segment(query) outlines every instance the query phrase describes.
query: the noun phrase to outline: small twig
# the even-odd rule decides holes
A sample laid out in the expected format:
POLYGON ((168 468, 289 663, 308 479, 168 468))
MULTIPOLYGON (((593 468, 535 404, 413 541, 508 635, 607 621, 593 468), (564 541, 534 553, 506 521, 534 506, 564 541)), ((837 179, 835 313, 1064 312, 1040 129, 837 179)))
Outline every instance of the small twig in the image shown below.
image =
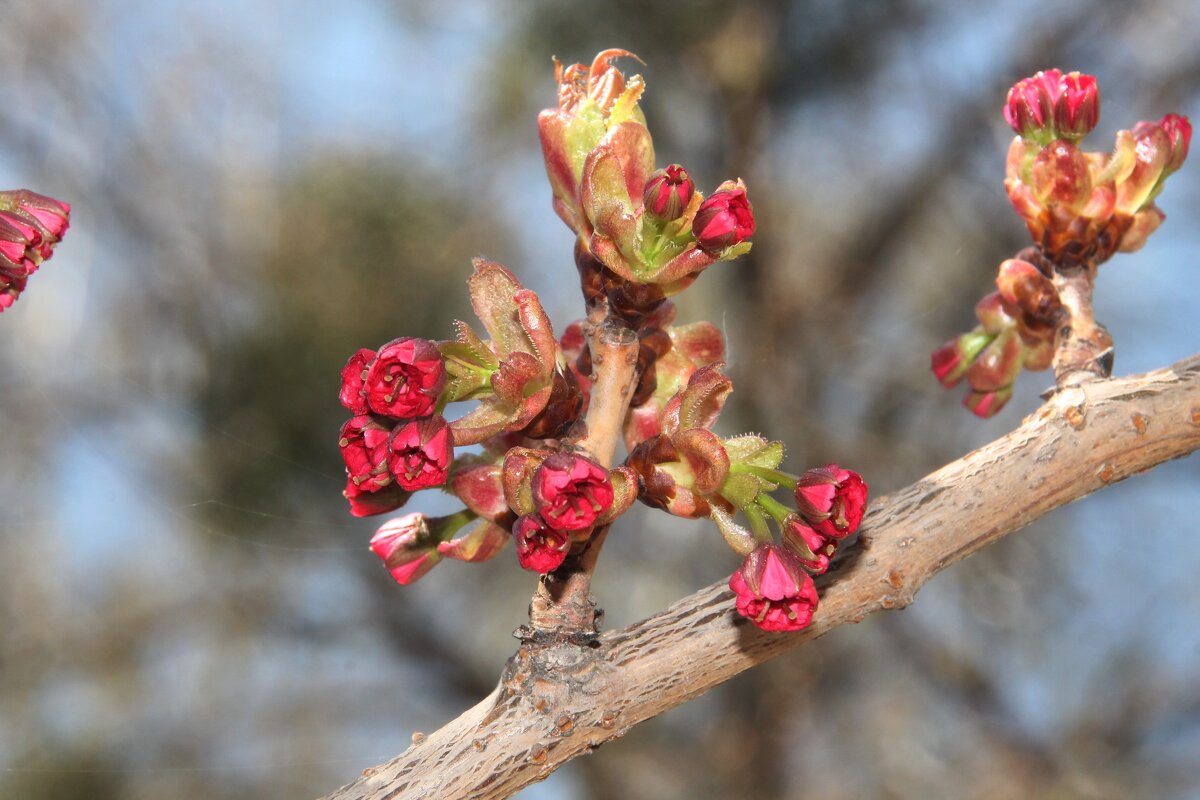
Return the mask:
POLYGON ((1083 265, 1054 269, 1052 279, 1064 309, 1063 321, 1056 332, 1054 364, 1056 383, 1059 389, 1091 380, 1110 377, 1113 365, 1113 341, 1106 328, 1095 320, 1093 310, 1093 293, 1096 270, 1094 266, 1083 265))

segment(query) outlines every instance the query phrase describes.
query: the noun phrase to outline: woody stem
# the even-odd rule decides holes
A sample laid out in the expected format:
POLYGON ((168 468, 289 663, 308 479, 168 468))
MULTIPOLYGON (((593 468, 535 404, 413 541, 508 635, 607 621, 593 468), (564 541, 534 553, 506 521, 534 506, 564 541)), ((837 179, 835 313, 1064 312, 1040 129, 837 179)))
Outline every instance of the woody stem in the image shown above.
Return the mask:
MULTIPOLYGON (((610 318, 588 328, 588 339, 593 369, 590 399, 581 437, 573 443, 601 465, 611 467, 637 380, 638 337, 632 328, 610 318)), ((572 554, 559 569, 541 579, 530 606, 530 620, 535 635, 569 636, 573 634, 595 635, 595 602, 590 593, 591 576, 608 529, 606 524, 595 529, 580 551, 572 554)))

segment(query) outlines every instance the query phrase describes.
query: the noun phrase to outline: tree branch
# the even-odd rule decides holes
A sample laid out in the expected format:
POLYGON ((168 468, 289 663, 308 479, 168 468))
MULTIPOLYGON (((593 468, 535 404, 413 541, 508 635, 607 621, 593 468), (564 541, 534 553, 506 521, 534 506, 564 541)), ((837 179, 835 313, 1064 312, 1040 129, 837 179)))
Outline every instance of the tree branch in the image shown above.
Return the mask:
POLYGON ((811 628, 795 634, 767 634, 736 615, 725 583, 712 584, 651 618, 603 636, 590 646, 525 643, 508 663, 498 687, 479 704, 388 763, 365 771, 359 779, 328 798, 502 798, 546 777, 564 763, 626 733, 634 725, 700 695, 741 672, 848 623, 858 623, 875 610, 905 607, 929 577, 1046 513, 1108 485, 1200 448, 1200 358, 1199 354, 1169 368, 1127 378, 1088 382, 1061 390, 1013 432, 949 464, 921 480, 873 502, 855 547, 821 579, 822 599, 811 628))

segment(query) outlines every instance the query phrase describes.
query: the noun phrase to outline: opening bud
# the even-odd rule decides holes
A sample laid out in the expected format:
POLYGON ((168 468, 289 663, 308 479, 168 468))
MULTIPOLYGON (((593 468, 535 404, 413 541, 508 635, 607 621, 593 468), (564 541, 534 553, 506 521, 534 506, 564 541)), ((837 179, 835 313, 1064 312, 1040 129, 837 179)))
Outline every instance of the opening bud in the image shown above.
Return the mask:
POLYGON ((868 490, 867 485, 858 473, 840 468, 836 463, 825 467, 810 469, 800 476, 795 492, 795 497, 799 514, 803 521, 819 532, 835 539, 842 539, 856 531, 865 512, 868 490))
POLYGON ((522 568, 542 574, 546 574, 558 568, 565 561, 571 542, 570 532, 550 528, 538 514, 519 516, 512 528, 519 562, 522 568))
POLYGON ((1054 121, 1056 105, 1061 92, 1062 72, 1056 69, 1039 72, 1016 83, 1009 91, 1003 111, 1005 119, 1019 136, 1045 144, 1055 138, 1054 121))
POLYGON ((613 504, 615 493, 607 470, 595 462, 574 453, 558 452, 547 458, 538 468, 533 479, 533 500, 545 524, 558 531, 572 531, 590 528, 613 504))
POLYGON ((1062 78, 1059 86, 1060 90, 1054 109, 1054 126, 1058 136, 1070 139, 1080 139, 1093 130, 1097 123, 1100 109, 1100 97, 1095 77, 1077 72, 1071 72, 1062 78))
POLYGON ((448 423, 440 416, 434 416, 401 424, 392 430, 388 443, 388 469, 402 488, 408 492, 443 485, 448 477, 450 463, 453 457, 453 441, 448 423))
POLYGON ((645 188, 643 198, 644 205, 647 211, 664 220, 674 220, 682 215, 695 189, 694 183, 687 172, 681 165, 673 164, 664 169, 659 170, 652 175, 645 188))
POLYGON ((790 631, 803 629, 810 624, 818 602, 815 584, 792 552, 773 544, 762 544, 746 557, 741 567, 730 576, 729 587, 736 594, 736 611, 762 629, 769 631, 790 631))
POLYGON ((699 247, 706 252, 715 253, 749 239, 755 233, 755 223, 752 207, 743 188, 736 188, 715 192, 700 205, 693 220, 693 234, 699 247))
POLYGON ((397 583, 404 585, 413 583, 429 571, 441 558, 437 550, 438 541, 431 531, 428 518, 422 513, 412 513, 388 521, 380 527, 370 541, 370 549, 383 563, 397 583))
MULTIPOLYGON (((434 342, 414 337, 404 337, 392 341, 382 347, 368 366, 361 389, 371 412, 391 417, 407 419, 430 416, 433 412, 439 395, 444 387, 446 374, 441 354, 434 342)), ((347 365, 346 369, 351 369, 357 357, 362 354, 361 349, 347 365)), ((343 373, 343 392, 347 389, 343 373)))

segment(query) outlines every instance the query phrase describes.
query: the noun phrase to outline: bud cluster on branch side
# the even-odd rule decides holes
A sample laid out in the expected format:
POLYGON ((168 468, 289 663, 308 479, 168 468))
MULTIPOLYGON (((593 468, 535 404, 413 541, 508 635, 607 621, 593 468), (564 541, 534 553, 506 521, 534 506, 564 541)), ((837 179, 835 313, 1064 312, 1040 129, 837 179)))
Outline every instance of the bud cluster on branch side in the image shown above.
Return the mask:
POLYGON ((932 372, 948 388, 965 379, 969 387, 963 403, 981 418, 993 415, 1009 401, 1020 369, 1043 370, 1053 365, 1060 374, 1083 369, 1107 376, 1112 366, 1111 337, 1091 316, 1091 291, 1099 265, 1116 253, 1137 251, 1166 217, 1154 203, 1168 177, 1182 166, 1190 146, 1191 126, 1186 117, 1169 113, 1157 122, 1139 122, 1130 130, 1119 130, 1112 153, 1083 152, 1078 145, 1099 121, 1100 95, 1094 76, 1051 69, 1021 80, 1011 88, 1002 113, 1016 134, 1008 153, 1005 186, 1013 207, 1025 223, 1035 244, 1000 265, 996 292, 983 297, 975 309, 980 326, 946 343, 932 354, 932 372), (1068 282, 1077 285, 1070 302, 1064 302, 1059 289, 1068 282))

